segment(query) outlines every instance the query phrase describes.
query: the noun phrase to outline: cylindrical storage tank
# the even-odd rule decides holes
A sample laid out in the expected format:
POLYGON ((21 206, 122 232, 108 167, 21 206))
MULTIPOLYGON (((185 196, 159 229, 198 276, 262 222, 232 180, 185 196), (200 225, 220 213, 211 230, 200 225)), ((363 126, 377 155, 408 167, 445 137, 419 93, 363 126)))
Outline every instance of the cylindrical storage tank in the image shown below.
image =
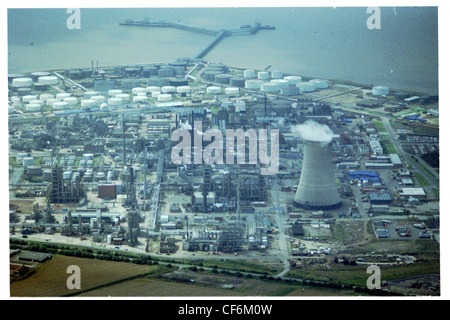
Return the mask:
POLYGON ((29 103, 29 104, 38 105, 41 107, 43 107, 45 104, 45 102, 40 100, 31 100, 29 103))
POLYGON ((298 76, 285 76, 283 79, 287 80, 289 83, 289 85, 296 85, 302 81, 302 77, 298 76))
POLYGON ((91 99, 85 99, 87 100, 82 100, 81 103, 81 107, 84 108, 91 108, 96 106, 97 105, 95 101, 91 99))
POLYGON ((258 80, 252 79, 250 80, 246 80, 245 83, 245 88, 249 89, 258 90, 259 90, 261 85, 263 82, 262 80, 258 80))
POLYGON ((124 71, 126 75, 138 75, 140 72, 141 71, 139 67, 126 67, 124 71))
POLYGON ((147 85, 150 86, 156 86, 160 87, 164 86, 168 84, 168 79, 159 77, 154 77, 152 78, 148 78, 147 81, 147 85))
POLYGON ((261 84, 260 90, 264 92, 270 92, 272 93, 279 92, 280 88, 278 84, 279 83, 270 82, 266 82, 261 84))
POLYGON ((264 71, 260 71, 259 73, 258 71, 258 79, 261 80, 268 80, 269 78, 269 72, 264 71))
POLYGON ((191 87, 189 86, 181 86, 177 87, 177 93, 187 93, 185 94, 190 93, 191 89, 191 87))
POLYGON ((174 78, 169 80, 169 85, 172 86, 178 87, 181 86, 187 86, 188 84, 188 80, 184 78, 174 78))
POLYGON ((57 93, 56 96, 57 99, 64 100, 64 99, 69 97, 72 95, 69 93, 57 93))
POLYGON ((146 77, 152 76, 154 75, 158 75, 158 67, 152 66, 148 66, 150 67, 144 67, 143 70, 143 76, 146 77))
POLYGON ((158 76, 163 77, 173 77, 175 74, 175 72, 173 68, 171 67, 161 67, 158 71, 158 76))
POLYGON ((276 83, 278 84, 280 88, 289 86, 289 81, 284 79, 274 79, 272 80, 271 81, 271 82, 276 83))
POLYGON ((219 74, 222 74, 222 72, 218 71, 205 71, 204 73, 203 71, 202 77, 207 81, 214 82, 215 80, 215 76, 219 74))
POLYGON ((320 132, 314 141, 304 140, 304 154, 301 174, 297 190, 294 199, 295 203, 300 206, 309 210, 328 210, 335 209, 340 206, 341 202, 338 186, 336 182, 333 170, 334 166, 332 160, 331 144, 324 141, 320 141, 320 132))
POLYGON ((102 92, 106 92, 109 90, 113 90, 115 87, 115 82, 112 80, 96 80, 98 81, 94 81, 94 91, 102 92))
POLYGON ((299 88, 296 86, 291 85, 286 87, 281 87, 280 92, 282 95, 289 96, 294 96, 299 95, 299 88))
POLYGON ((152 92, 151 94, 152 98, 158 98, 158 96, 162 93, 160 92, 152 92))
POLYGON ((283 72, 279 70, 276 70, 272 71, 271 75, 272 79, 282 79, 283 77, 283 72))
POLYGON ((146 94, 146 89, 142 87, 137 87, 132 89, 132 93, 137 95, 138 93, 142 93, 146 94))
POLYGON ((174 66, 173 68, 175 76, 176 75, 184 75, 185 73, 185 67, 183 66, 174 66))
POLYGON ((125 89, 131 89, 137 87, 141 87, 142 84, 140 79, 124 79, 122 80, 121 81, 121 87, 125 89))
POLYGON ((99 94, 99 92, 95 91, 89 91, 84 93, 84 98, 86 99, 90 99, 94 96, 100 95, 99 94))
POLYGON ((86 160, 93 160, 94 158, 94 154, 90 153, 87 153, 83 154, 83 159, 86 160))
POLYGON ((11 99, 10 99, 14 106, 15 104, 16 106, 21 104, 21 98, 19 97, 11 97, 11 99))
POLYGON ((122 98, 112 97, 114 98, 109 98, 108 101, 108 105, 111 106, 121 106, 123 104, 123 100, 122 98))
POLYGON ((27 76, 24 74, 9 74, 8 77, 8 82, 10 82, 11 83, 13 79, 18 78, 23 78, 27 76))
POLYGON ((374 95, 381 96, 385 95, 389 95, 389 87, 385 86, 375 86, 374 88, 373 86, 372 93, 374 95))
POLYGON ((215 82, 222 84, 229 84, 230 82, 230 80, 233 76, 230 74, 217 74, 219 75, 215 75, 215 82))
POLYGON ((46 91, 48 89, 48 85, 39 83, 34 83, 32 88, 34 89, 32 90, 39 91, 46 91))
POLYGON ((237 76, 230 78, 230 85, 234 87, 244 88, 245 87, 245 83, 246 79, 242 77, 237 76))
POLYGON ((312 92, 316 90, 315 84, 310 82, 300 82, 302 83, 298 83, 297 86, 298 87, 300 92, 312 92))
POLYGON ((69 97, 64 99, 64 102, 66 102, 68 106, 73 106, 78 104, 78 99, 75 97, 69 97))
POLYGON ((123 91, 119 89, 110 89, 112 90, 108 90, 108 93, 109 97, 114 98, 116 95, 124 93, 123 92, 123 91))
POLYGON ((54 101, 56 102, 52 103, 52 106, 54 110, 64 110, 66 109, 68 105, 67 102, 59 101, 54 101))
POLYGON ((255 78, 256 73, 255 70, 254 70, 246 69, 248 70, 244 70, 244 78, 250 79, 255 78))
POLYGON ((210 94, 220 94, 221 92, 221 88, 216 86, 209 86, 211 87, 207 87, 207 93, 210 94))
POLYGON ((164 93, 171 93, 176 92, 176 87, 172 86, 165 86, 161 87, 161 92, 164 93))
POLYGON ((164 102, 167 101, 171 101, 172 99, 172 95, 170 94, 160 94, 158 97, 158 101, 164 102))
MULTIPOLYGON (((125 104, 126 103, 129 102, 130 98, 130 95, 128 94, 119 94, 114 97, 116 98, 121 98, 125 104)), ((144 94, 145 96, 145 93, 144 94)))
POLYGON ((19 96, 23 96, 30 95, 31 93, 31 88, 29 87, 21 87, 17 89, 17 93, 19 96))
POLYGON ((34 158, 32 157, 25 157, 22 162, 24 167, 26 167, 33 166, 34 164, 34 158))
POLYGON ((161 88, 157 86, 149 86, 146 88, 146 92, 148 93, 157 92, 161 92, 161 88))
POLYGON ((39 77, 51 76, 50 75, 50 73, 45 71, 43 72, 33 72, 31 73, 31 77, 33 80, 34 81, 38 81, 39 77))
POLYGON ((147 97, 145 96, 134 96, 133 99, 133 103, 146 103, 147 101, 147 97))
POLYGON ((25 95, 27 96, 23 96, 22 101, 25 103, 29 103, 31 101, 36 100, 39 98, 35 95, 25 95))
POLYGON ((26 78, 16 78, 12 80, 12 85, 15 87, 31 87, 33 84, 33 80, 30 78, 24 77, 26 78))
MULTIPOLYGON (((28 154, 26 153, 20 153, 16 155, 16 163, 20 165, 24 164, 23 163, 23 159, 28 157, 28 154)), ((34 165, 34 160, 33 163, 34 165)))
POLYGON ((328 88, 329 84, 329 81, 325 79, 313 79, 315 80, 311 80, 308 82, 314 83, 316 88, 319 89, 324 89, 328 88))
POLYGON ((239 88, 235 87, 228 87, 230 88, 225 88, 225 94, 232 95, 240 94, 238 93, 240 92, 239 88))
POLYGON ((58 77, 54 76, 42 76, 38 78, 38 83, 49 85, 57 85, 59 81, 58 82, 58 77))
POLYGON ((39 100, 46 102, 48 99, 52 99, 55 97, 51 94, 42 94, 39 96, 39 100))
POLYGON ((26 105, 26 111, 29 112, 36 112, 41 111, 42 106, 40 105, 42 104, 35 104, 29 103, 31 104, 26 105))
POLYGON ((92 96, 90 100, 93 100, 94 101, 96 105, 100 105, 101 103, 105 102, 106 98, 104 96, 100 95, 95 95, 97 96, 92 96))
POLYGON ((58 99, 54 98, 50 98, 49 100, 48 98, 46 102, 47 106, 52 106, 53 108, 54 103, 58 102, 62 102, 58 99))

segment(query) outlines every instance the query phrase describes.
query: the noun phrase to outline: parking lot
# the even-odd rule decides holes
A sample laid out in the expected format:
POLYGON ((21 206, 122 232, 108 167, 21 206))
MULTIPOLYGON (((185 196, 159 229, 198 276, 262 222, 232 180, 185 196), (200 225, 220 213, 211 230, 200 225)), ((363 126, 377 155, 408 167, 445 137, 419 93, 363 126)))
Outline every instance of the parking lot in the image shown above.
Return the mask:
POLYGON ((418 240, 416 239, 428 240, 433 239, 431 234, 424 225, 420 222, 411 222, 401 223, 396 221, 392 222, 385 220, 381 221, 375 221, 373 225, 375 233, 379 239, 406 240, 418 240))

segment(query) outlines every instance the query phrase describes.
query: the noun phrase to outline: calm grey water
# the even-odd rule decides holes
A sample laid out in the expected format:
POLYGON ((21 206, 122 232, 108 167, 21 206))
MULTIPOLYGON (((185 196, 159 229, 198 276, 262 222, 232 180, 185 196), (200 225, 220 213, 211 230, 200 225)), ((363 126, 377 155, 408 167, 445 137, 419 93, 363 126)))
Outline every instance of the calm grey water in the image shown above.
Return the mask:
POLYGON ((438 11, 436 7, 411 7, 381 8, 381 30, 370 30, 365 23, 371 14, 366 13, 366 7, 334 8, 330 7, 300 8, 179 8, 81 9, 81 30, 69 30, 65 24, 69 16, 65 9, 8 9, 8 73, 27 72, 59 68, 90 67, 93 60, 101 65, 120 65, 169 61, 184 57, 192 57, 211 40, 210 36, 174 29, 129 27, 117 25, 128 18, 137 19, 148 18, 152 21, 166 20, 214 29, 232 29, 258 21, 275 26, 277 30, 263 30, 255 35, 227 37, 203 58, 208 61, 224 63, 235 66, 263 69, 270 65, 272 70, 278 69, 286 73, 345 80, 427 93, 438 93, 438 11))

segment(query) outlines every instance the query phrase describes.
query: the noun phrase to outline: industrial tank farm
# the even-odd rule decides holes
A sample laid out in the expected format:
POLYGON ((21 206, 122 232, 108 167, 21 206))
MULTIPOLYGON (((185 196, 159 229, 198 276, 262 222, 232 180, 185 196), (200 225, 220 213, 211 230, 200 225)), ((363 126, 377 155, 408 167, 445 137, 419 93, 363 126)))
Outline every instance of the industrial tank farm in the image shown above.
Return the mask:
MULTIPOLYGON (((367 263, 381 262, 399 272, 399 279, 421 258, 431 271, 436 269, 436 257, 429 254, 439 249, 439 187, 437 170, 418 158, 419 150, 439 151, 438 134, 420 135, 425 131, 438 132, 438 99, 437 95, 400 91, 383 86, 370 86, 293 74, 286 70, 257 69, 233 66, 199 60, 184 59, 172 62, 47 71, 8 75, 9 114, 11 239, 78 245, 114 251, 118 255, 127 253, 140 254, 157 259, 188 259, 244 262, 263 268, 275 266, 277 277, 292 279, 299 277, 299 270, 308 270, 324 277, 339 269, 344 257, 355 262, 344 267, 363 268, 367 263), (223 146, 223 163, 194 162, 197 157, 212 151, 208 134, 212 131, 227 134, 242 129, 246 135, 244 148, 223 146), (178 164, 172 159, 179 129, 192 137, 185 157, 191 156, 191 162, 178 164), (267 147, 278 146, 271 163, 263 163, 260 148, 264 145, 263 128, 269 137, 278 132, 279 141, 269 140, 267 147), (264 176, 262 170, 276 163, 278 171, 264 176), (250 163, 250 149, 258 152, 257 162, 250 163), (244 155, 245 163, 229 162, 244 155), (250 129, 258 134, 253 141, 250 129), (227 162, 225 154, 231 151, 232 155, 227 162)), ((343 279, 331 279, 332 284, 343 279)))

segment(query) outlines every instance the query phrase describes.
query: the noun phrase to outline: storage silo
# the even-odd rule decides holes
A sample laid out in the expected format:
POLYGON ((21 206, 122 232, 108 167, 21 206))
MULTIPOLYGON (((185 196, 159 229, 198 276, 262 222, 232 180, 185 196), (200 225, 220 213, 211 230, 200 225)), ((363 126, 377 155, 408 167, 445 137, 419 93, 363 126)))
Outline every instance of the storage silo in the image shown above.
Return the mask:
POLYGON ((262 80, 250 79, 245 81, 245 88, 249 89, 258 90, 260 89, 261 85, 263 82, 262 80))
POLYGON ((300 92, 312 92, 316 90, 315 84, 310 82, 301 82, 296 85, 298 87, 300 92))
POLYGON ((255 70, 247 69, 248 70, 244 70, 244 78, 251 79, 255 78, 256 74, 255 70))
POLYGON ((234 87, 244 88, 245 87, 245 83, 246 79, 242 77, 236 76, 235 76, 230 79, 230 85, 234 87))
POLYGON ((279 83, 269 82, 265 82, 261 84, 260 89, 261 91, 271 93, 275 93, 279 92, 280 88, 278 84, 279 83))
POLYGON ((334 135, 330 129, 326 126, 310 121, 302 125, 296 127, 293 131, 299 134, 303 141, 303 159, 301 175, 296 193, 294 198, 294 202, 301 207, 310 210, 330 210, 338 208, 341 204, 338 186, 336 182, 333 169, 331 146, 331 141, 334 135))
POLYGON ((57 85, 58 83, 58 78, 55 76, 42 76, 38 78, 38 83, 42 84, 51 85, 57 85))
POLYGON ((302 77, 298 76, 285 76, 283 79, 287 80, 289 83, 289 85, 296 85, 302 81, 302 77))
POLYGON ((389 95, 389 87, 385 86, 374 86, 372 90, 372 94, 378 96, 389 95))

